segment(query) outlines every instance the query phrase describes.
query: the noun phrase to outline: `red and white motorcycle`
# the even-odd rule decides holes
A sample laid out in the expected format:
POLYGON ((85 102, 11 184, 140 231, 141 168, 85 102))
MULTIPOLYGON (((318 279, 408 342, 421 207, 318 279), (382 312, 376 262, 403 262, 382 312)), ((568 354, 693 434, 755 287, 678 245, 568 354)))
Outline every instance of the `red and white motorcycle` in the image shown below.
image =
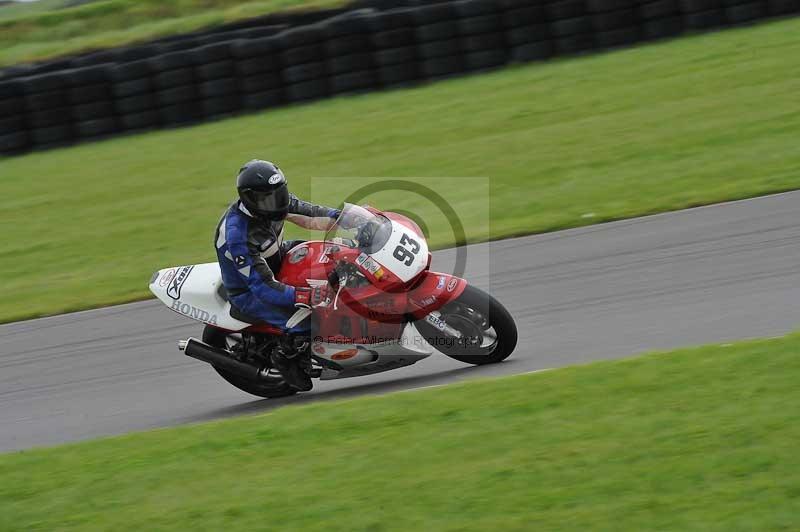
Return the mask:
POLYGON ((290 357, 299 353, 311 355, 299 357, 311 377, 323 380, 367 375, 411 365, 431 355, 436 350, 459 361, 478 365, 501 362, 511 354, 517 343, 517 328, 509 312, 494 298, 458 277, 430 271, 431 258, 423 232, 412 220, 399 214, 346 204, 340 216, 327 232, 324 241, 309 241, 293 247, 283 259, 277 279, 292 286, 309 286, 330 281, 335 296, 320 307, 300 310, 287 318, 288 330, 309 320, 310 334, 294 335, 244 315, 229 303, 217 263, 172 267, 155 272, 148 288, 173 311, 206 324, 201 341, 193 338, 178 342, 185 354, 211 364, 224 379, 246 392, 266 398, 295 394, 271 362, 275 353, 290 357))

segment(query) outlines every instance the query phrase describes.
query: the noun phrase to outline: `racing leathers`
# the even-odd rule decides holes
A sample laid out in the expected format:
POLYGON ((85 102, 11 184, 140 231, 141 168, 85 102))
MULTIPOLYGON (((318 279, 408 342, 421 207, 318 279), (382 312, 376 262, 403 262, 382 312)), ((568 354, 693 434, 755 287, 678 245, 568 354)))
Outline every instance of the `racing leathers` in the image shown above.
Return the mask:
MULTIPOLYGON (((253 216, 238 199, 227 210, 218 224, 215 235, 215 246, 224 285, 231 303, 243 313, 286 330, 286 322, 293 312, 296 299, 295 288, 277 281, 274 275, 279 270, 284 254, 301 241, 284 241, 284 220, 272 221, 253 216)), ((339 214, 340 210, 304 202, 291 193, 287 220, 307 229, 326 230, 339 214)), ((295 327, 291 332, 301 332, 308 329, 308 320, 295 327)))

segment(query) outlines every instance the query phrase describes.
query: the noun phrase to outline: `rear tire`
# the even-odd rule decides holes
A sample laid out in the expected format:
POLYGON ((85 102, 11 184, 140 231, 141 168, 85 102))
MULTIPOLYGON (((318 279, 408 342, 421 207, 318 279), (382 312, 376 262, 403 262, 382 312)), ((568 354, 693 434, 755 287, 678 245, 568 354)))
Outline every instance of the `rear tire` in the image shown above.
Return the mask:
POLYGON ((468 285, 460 296, 439 309, 442 319, 467 337, 477 340, 480 335, 481 345, 471 342, 462 342, 454 343, 452 337, 446 336, 425 320, 415 322, 418 330, 432 346, 444 354, 456 360, 475 365, 498 363, 510 356, 516 346, 518 334, 515 323, 509 312, 492 296, 475 287, 468 285), (484 346, 485 341, 492 338, 496 340, 493 344, 484 346))
MULTIPOLYGON (((216 367, 214 367, 215 371, 230 384, 247 393, 264 398, 276 398, 294 395, 298 392, 286 384, 277 385, 265 384, 255 380, 246 379, 216 367)), ((202 341, 216 348, 228 349, 227 337, 229 336, 227 332, 221 329, 207 325, 204 329, 202 337, 202 341)))

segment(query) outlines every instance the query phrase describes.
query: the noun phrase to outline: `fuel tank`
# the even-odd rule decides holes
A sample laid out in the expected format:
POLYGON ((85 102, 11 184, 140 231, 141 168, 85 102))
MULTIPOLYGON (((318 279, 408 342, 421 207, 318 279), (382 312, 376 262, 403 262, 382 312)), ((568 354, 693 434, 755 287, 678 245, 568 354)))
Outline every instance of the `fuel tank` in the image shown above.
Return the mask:
POLYGON ((333 268, 333 263, 325 252, 330 250, 333 245, 322 241, 309 241, 296 246, 289 251, 283 260, 278 278, 280 282, 293 286, 307 286, 313 284, 313 281, 327 281, 329 271, 333 268))

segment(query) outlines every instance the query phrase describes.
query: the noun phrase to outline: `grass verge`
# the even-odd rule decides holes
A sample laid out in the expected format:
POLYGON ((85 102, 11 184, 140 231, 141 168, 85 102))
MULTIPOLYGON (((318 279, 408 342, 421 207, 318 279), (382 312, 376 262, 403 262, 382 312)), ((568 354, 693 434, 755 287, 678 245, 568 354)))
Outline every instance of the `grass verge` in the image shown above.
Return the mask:
POLYGON ((80 6, 26 14, 14 17, 0 18, 0 66, 42 60, 92 50, 109 48, 197 30, 267 14, 296 9, 315 9, 345 5, 347 0, 108 0, 96 0, 80 6))
MULTIPOLYGON (((34 0, 36 1, 18 2, 13 2, 0 4, 0 23, 10 20, 64 9, 74 6, 73 0, 34 0)), ((93 0, 87 0, 87 3, 93 0)))
MULTIPOLYGON (((369 180, 354 176, 415 177, 443 195, 461 218, 472 241, 551 230, 746 197, 800 187, 800 99, 800 18, 589 57, 527 66, 405 90, 339 98, 177 130, 164 131, 0 160, 0 225, 7 229, 0 255, 4 284, 0 322, 148 297, 146 285, 152 271, 163 266, 216 260, 211 240, 217 219, 234 196, 234 175, 242 162, 257 156, 280 162, 298 194, 334 205, 369 180), (443 176, 487 176, 490 193, 477 192, 463 180, 443 176), (312 191, 310 176, 336 176, 316 181, 312 191)), ((416 196, 396 194, 379 197, 373 203, 386 209, 402 209, 434 221, 438 206, 416 196)), ((430 222, 432 244, 440 247, 454 242, 448 227, 430 222)))
POLYGON ((268 529, 313 531, 458 530, 796 530, 800 525, 800 411, 796 407, 800 398, 800 334, 782 338, 697 348, 516 377, 471 382, 430 390, 283 409, 256 416, 135 434, 65 446, 0 455, 0 530, 239 530, 268 529))

